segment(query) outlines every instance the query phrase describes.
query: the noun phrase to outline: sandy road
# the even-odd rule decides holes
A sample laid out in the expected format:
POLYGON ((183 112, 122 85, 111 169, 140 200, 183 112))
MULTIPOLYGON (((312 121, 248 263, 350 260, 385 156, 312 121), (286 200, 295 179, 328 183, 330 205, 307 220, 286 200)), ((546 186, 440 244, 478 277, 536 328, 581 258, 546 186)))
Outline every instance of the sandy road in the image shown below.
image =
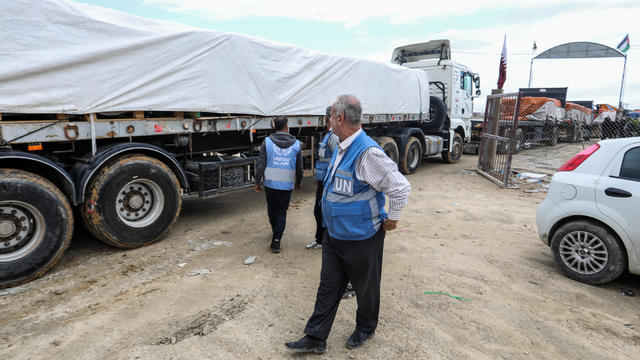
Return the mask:
MULTIPOLYGON (((264 195, 244 191, 205 201, 185 201, 179 222, 162 242, 140 249, 124 251, 105 246, 82 231, 77 231, 70 249, 59 265, 44 277, 0 297, 0 359, 296 359, 285 350, 283 342, 298 338, 311 311, 319 277, 320 252, 303 248, 313 238, 314 224, 312 212, 315 186, 306 178, 303 191, 294 193, 281 255, 268 252, 269 230, 264 195), (209 269, 211 274, 187 276, 192 270, 209 269), (244 258, 257 255, 256 263, 244 266, 244 258)), ((398 230, 388 233, 385 245, 380 323, 374 339, 359 350, 347 350, 343 344, 354 328, 356 299, 343 300, 328 343, 327 359, 635 359, 640 356, 640 297, 621 296, 621 288, 640 292, 637 276, 626 275, 611 284, 594 288, 565 278, 554 264, 550 250, 537 239, 534 210, 545 194, 499 189, 494 184, 466 170, 475 168, 476 156, 465 155, 460 163, 451 166, 435 161, 425 162, 417 173, 409 177, 413 190, 398 230), (441 291, 470 300, 466 301, 424 291, 441 291), (634 330, 623 324, 635 324, 634 330)))

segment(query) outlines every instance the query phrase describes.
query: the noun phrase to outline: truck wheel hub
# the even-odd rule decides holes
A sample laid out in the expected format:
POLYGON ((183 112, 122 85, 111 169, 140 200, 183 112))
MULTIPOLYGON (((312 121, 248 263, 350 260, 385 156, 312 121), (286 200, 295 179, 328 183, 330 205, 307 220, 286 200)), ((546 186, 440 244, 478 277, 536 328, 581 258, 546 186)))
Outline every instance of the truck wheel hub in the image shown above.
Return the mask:
POLYGON ((5 201, 0 204, 0 262, 11 261, 26 255, 38 246, 42 239, 44 232, 44 219, 37 209, 26 203, 10 201, 5 201))
POLYGON ((0 223, 0 237, 5 238, 9 237, 11 235, 15 232, 16 228, 15 224, 12 221, 4 220, 0 223))
POLYGON ((131 208, 136 209, 136 210, 141 208, 144 203, 144 198, 138 194, 133 194, 135 195, 130 196, 129 200, 129 204, 131 208))
POLYGON ((164 200, 161 188, 155 182, 145 179, 139 179, 130 182, 122 187, 118 194, 115 205, 119 218, 126 224, 133 227, 142 227, 148 225, 157 219, 162 211, 164 200))

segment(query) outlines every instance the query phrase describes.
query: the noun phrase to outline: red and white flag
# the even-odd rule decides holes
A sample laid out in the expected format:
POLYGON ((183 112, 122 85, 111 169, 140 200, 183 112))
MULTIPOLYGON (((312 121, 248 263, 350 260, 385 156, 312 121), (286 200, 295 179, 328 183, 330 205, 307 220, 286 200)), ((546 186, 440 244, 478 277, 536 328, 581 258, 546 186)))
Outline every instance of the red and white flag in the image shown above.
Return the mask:
POLYGON ((498 89, 502 89, 504 84, 506 80, 507 62, 506 38, 505 34, 504 41, 502 51, 499 68, 499 75, 497 83, 497 87, 498 89))

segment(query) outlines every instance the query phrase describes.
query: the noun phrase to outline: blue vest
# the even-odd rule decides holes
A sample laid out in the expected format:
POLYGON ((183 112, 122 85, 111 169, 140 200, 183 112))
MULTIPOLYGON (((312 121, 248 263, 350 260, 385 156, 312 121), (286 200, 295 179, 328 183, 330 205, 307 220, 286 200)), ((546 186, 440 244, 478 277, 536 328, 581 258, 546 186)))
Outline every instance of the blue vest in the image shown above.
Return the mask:
POLYGON ((363 152, 369 148, 375 146, 379 148, 378 144, 363 132, 351 144, 342 158, 333 176, 329 176, 335 162, 338 151, 334 152, 324 183, 324 188, 322 200, 322 211, 324 224, 327 228, 330 236, 340 240, 350 240, 354 241, 367 239, 375 235, 386 217, 384 193, 378 192, 367 184, 360 181, 356 178, 356 165, 363 152))
POLYGON ((285 149, 278 147, 268 136, 265 141, 266 156, 267 160, 264 176, 264 185, 272 189, 283 190, 293 190, 296 178, 296 163, 297 155, 300 150, 300 143, 297 139, 293 145, 285 149))
POLYGON ((333 149, 329 145, 329 141, 332 135, 332 131, 329 131, 324 137, 318 145, 318 160, 315 165, 316 175, 315 173, 316 180, 322 182, 326 174, 328 166, 331 161, 333 153, 333 149))

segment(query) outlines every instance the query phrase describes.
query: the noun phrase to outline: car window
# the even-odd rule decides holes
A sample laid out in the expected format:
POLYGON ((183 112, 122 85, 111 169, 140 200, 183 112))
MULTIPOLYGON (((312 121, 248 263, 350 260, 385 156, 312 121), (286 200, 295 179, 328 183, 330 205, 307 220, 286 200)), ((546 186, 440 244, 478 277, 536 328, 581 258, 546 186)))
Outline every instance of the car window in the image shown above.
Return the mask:
POLYGON ((640 147, 636 147, 627 151, 624 156, 619 177, 624 178, 631 179, 640 181, 640 147))

